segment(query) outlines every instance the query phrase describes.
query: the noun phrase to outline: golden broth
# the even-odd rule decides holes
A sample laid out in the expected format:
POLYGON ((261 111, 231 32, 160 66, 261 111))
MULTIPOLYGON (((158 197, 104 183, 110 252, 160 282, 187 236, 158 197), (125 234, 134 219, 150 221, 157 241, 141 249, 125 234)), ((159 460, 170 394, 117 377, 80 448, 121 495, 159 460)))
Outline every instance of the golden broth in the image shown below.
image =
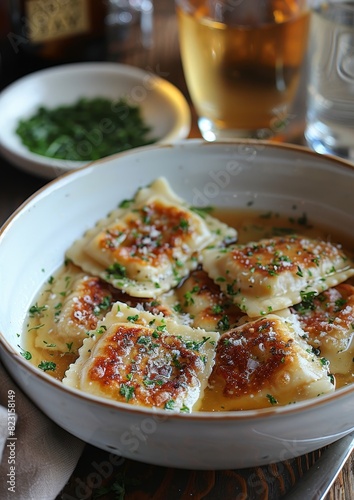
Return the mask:
MULTIPOLYGON (((302 234, 309 237, 317 237, 334 242, 341 243, 347 255, 354 257, 354 237, 344 233, 338 229, 328 228, 323 225, 314 224, 294 206, 293 214, 285 216, 272 212, 257 212, 250 209, 245 210, 225 209, 215 209, 212 215, 238 230, 238 243, 243 244, 269 237, 292 233, 302 234)), ((69 343, 67 352, 63 353, 56 351, 54 347, 49 351, 48 346, 42 348, 35 345, 36 334, 43 326, 37 316, 29 314, 28 321, 25 328, 22 347, 24 356, 34 365, 43 369, 56 379, 61 380, 70 364, 74 362, 78 353, 71 350, 69 343), (54 364, 56 369, 50 369, 54 364)), ((56 275, 52 277, 45 283, 34 301, 37 307, 47 306, 47 301, 52 293, 52 286, 61 273, 62 288, 59 287, 59 295, 64 297, 79 269, 74 264, 69 264, 59 270, 56 275)), ((201 411, 218 411, 228 409, 219 402, 220 388, 216 385, 206 391, 201 411)), ((349 373, 345 376, 333 374, 336 379, 336 388, 341 387, 354 381, 354 366, 353 373, 349 373)), ((124 301, 124 294, 118 290, 112 290, 115 300, 124 301)), ((347 281, 354 285, 354 278, 347 281)), ((55 311, 52 316, 55 318, 55 311)))

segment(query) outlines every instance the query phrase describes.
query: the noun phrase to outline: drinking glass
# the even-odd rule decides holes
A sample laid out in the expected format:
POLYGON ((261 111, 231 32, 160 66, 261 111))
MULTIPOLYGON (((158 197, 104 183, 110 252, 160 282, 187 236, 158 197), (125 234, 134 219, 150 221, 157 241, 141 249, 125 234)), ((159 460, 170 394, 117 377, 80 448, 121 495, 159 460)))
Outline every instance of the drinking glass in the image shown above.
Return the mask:
POLYGON ((308 145, 317 152, 334 154, 354 161, 354 1, 317 1, 312 15, 310 32, 307 111, 305 137, 308 145))
POLYGON ((271 138, 281 133, 289 119, 289 111, 294 100, 298 87, 307 49, 310 13, 306 0, 176 0, 176 9, 178 21, 180 50, 187 86, 198 116, 198 125, 203 137, 208 141, 238 138, 271 138))
POLYGON ((105 20, 108 57, 113 60, 120 59, 121 55, 130 51, 140 49, 148 49, 152 46, 153 26, 153 10, 154 12, 153 0, 105 0, 107 8, 107 15, 105 20))

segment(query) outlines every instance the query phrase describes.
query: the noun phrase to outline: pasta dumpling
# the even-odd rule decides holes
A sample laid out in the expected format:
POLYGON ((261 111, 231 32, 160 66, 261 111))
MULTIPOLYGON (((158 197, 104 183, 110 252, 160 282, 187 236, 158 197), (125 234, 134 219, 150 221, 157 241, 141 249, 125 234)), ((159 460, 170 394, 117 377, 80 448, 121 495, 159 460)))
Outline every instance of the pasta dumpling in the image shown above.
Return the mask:
POLYGON ((171 320, 132 308, 118 301, 106 316, 84 342, 79 351, 79 357, 66 372, 63 383, 92 394, 110 399, 135 405, 187 412, 198 409, 214 362, 216 344, 219 337, 218 333, 183 326, 171 320))
POLYGON ((303 301, 291 309, 298 318, 300 324, 305 333, 305 337, 308 343, 330 362, 331 372, 338 374, 345 374, 352 373, 354 377, 354 286, 347 284, 341 284, 336 287, 331 288, 317 296, 309 294, 303 297, 303 301))
POLYGON ((275 405, 286 405, 334 391, 334 379, 329 375, 328 366, 312 352, 311 347, 299 336, 302 332, 295 318, 289 317, 285 319, 279 316, 272 314, 244 324, 223 334, 220 338, 217 349, 214 368, 210 380, 210 389, 206 394, 202 409, 207 411, 252 409, 269 407, 275 405))
POLYGON ((313 239, 299 235, 281 236, 249 243, 242 245, 232 245, 226 248, 207 249, 203 251, 203 265, 208 274, 234 302, 250 317, 256 317, 277 311, 301 302, 302 293, 314 292, 319 293, 344 281, 354 274, 353 262, 345 255, 340 245, 321 240, 313 239))
POLYGON ((223 332, 235 326, 245 314, 221 291, 219 286, 211 280, 205 271, 201 270, 195 270, 190 275, 176 291, 175 294, 178 300, 177 307, 179 311, 189 314, 193 326, 215 331, 223 332))
POLYGON ((30 326, 31 334, 35 336, 34 345, 42 349, 64 353, 75 353, 82 344, 83 340, 87 335, 87 331, 95 328, 99 320, 103 318, 115 300, 111 287, 100 279, 86 274, 71 264, 64 266, 53 281, 47 285, 45 293, 41 295, 40 300, 30 308, 31 321, 30 326))
POLYGON ((182 278, 198 266, 201 250, 210 245, 219 245, 224 240, 236 240, 236 231, 207 214, 203 217, 193 210, 173 192, 164 178, 159 178, 149 186, 139 190, 133 200, 124 202, 122 206, 96 225, 68 249, 66 256, 83 269, 110 283, 115 287, 123 290, 132 296, 154 298, 176 286, 182 278))

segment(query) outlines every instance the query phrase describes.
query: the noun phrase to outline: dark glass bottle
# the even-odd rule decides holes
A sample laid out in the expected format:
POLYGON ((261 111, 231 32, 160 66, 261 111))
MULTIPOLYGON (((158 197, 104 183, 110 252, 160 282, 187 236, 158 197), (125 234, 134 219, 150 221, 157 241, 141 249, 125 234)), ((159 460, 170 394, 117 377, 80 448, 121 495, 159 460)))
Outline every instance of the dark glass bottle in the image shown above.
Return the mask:
POLYGON ((8 0, 11 30, 7 35, 8 50, 12 53, 13 58, 18 57, 18 62, 22 67, 24 73, 45 67, 63 63, 100 60, 105 57, 105 30, 106 0, 8 0))

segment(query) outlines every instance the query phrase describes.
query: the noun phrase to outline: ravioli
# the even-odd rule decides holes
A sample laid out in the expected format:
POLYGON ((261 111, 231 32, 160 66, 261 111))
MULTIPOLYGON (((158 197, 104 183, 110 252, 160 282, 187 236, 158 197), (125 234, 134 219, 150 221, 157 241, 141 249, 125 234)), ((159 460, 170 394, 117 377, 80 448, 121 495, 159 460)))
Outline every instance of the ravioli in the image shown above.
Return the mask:
POLYGON ((289 307, 300 302, 302 294, 312 292, 319 293, 344 281, 354 274, 353 262, 346 256, 340 245, 299 235, 281 236, 249 243, 242 245, 232 245, 226 248, 209 249, 203 250, 203 266, 207 273, 240 308, 251 317, 257 317, 289 307))
POLYGON ((84 270, 110 283, 115 287, 122 290, 135 297, 155 298, 177 285, 181 279, 197 267, 201 256, 200 252, 208 245, 221 245, 224 240, 230 241, 236 239, 237 234, 235 230, 207 214, 203 217, 189 207, 187 203, 176 195, 164 178, 159 178, 148 187, 139 190, 133 200, 122 203, 120 208, 114 211, 78 240, 68 250, 65 255, 84 270))
POLYGON ((214 368, 209 383, 211 389, 207 391, 202 411, 258 409, 277 405, 285 405, 316 397, 334 391, 333 377, 329 375, 327 364, 314 354, 309 346, 301 337, 302 332, 294 317, 285 318, 271 314, 265 317, 257 319, 224 333, 220 338, 217 349, 214 368))
POLYGON ((214 363, 215 347, 219 337, 218 333, 180 325, 171 320, 132 308, 118 301, 112 309, 85 341, 79 351, 79 356, 75 363, 70 365, 63 380, 64 384, 98 396, 134 405, 186 412, 198 409, 214 363))
POLYGON ((178 314, 174 311, 173 306, 176 300, 174 290, 172 290, 165 294, 161 295, 156 299, 145 299, 141 298, 131 297, 125 294, 121 294, 121 300, 130 307, 133 307, 141 311, 145 311, 149 312, 154 315, 162 315, 171 319, 179 320, 180 318, 178 314))
POLYGON ((305 297, 303 301, 292 309, 294 313, 298 318, 301 326, 305 333, 307 342, 325 358, 330 362, 331 371, 336 374, 345 374, 352 373, 354 377, 354 286, 347 284, 341 284, 336 287, 331 288, 316 296, 309 294, 305 297))
POLYGON ((176 289, 175 295, 179 301, 175 307, 178 311, 190 315, 192 326, 220 332, 223 332, 237 325, 241 317, 245 316, 243 312, 221 291, 219 286, 211 280, 205 271, 201 270, 196 270, 185 280, 181 286, 176 289))
POLYGON ((102 319, 116 299, 112 293, 112 289, 109 285, 98 278, 86 274, 72 264, 68 264, 48 283, 45 293, 41 295, 40 300, 30 308, 31 321, 29 327, 31 335, 35 335, 34 343, 37 347, 51 351, 59 351, 63 353, 75 353, 82 344, 83 340, 87 335, 87 331, 95 328, 99 320, 102 319))

